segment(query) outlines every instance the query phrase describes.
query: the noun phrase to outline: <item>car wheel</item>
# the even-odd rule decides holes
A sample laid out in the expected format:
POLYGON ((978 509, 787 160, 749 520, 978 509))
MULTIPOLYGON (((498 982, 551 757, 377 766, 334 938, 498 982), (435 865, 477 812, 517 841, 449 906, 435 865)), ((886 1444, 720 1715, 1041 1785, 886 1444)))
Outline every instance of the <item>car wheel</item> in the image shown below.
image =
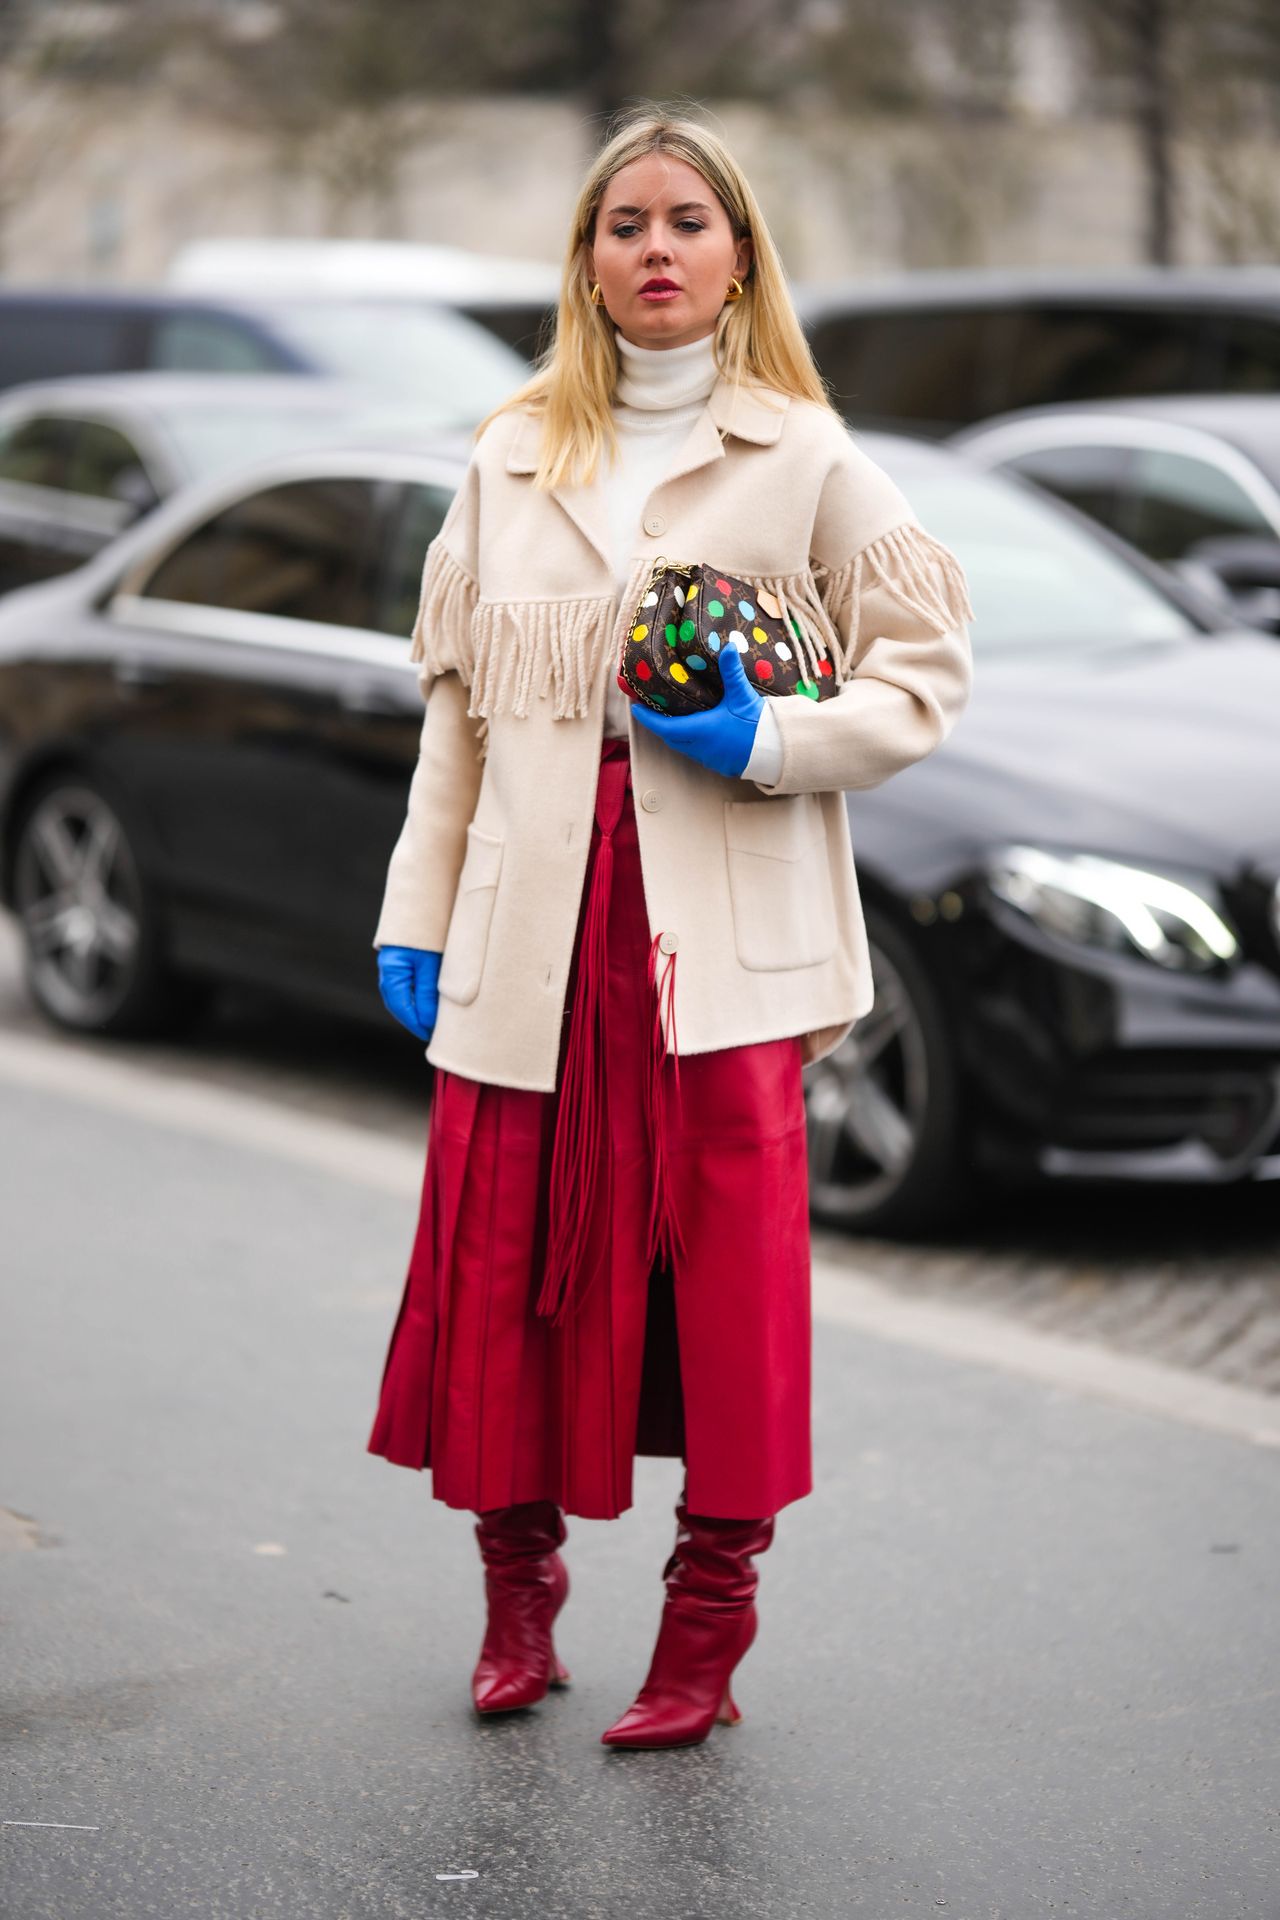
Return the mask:
POLYGON ((823 1223, 872 1232, 911 1231, 935 1226, 954 1211, 960 1196, 962 1168, 955 1059, 939 999, 907 936, 884 913, 868 906, 865 915, 875 996, 873 1006, 836 1050, 804 1071, 808 1123, 810 1204, 815 1217, 823 1223))
POLYGON ((13 902, 22 935, 27 983, 40 1009, 57 1025, 80 1032, 118 1034, 166 1031, 189 1017, 199 999, 195 991, 171 975, 163 963, 158 911, 117 806, 87 780, 66 774, 46 782, 29 799, 18 827, 15 846, 13 902))

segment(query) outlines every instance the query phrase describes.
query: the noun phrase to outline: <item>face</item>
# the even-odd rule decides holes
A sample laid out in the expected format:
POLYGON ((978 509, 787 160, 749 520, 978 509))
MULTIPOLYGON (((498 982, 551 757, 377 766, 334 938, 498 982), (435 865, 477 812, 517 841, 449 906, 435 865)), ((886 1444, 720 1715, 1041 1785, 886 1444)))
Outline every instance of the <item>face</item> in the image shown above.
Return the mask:
POLYGON ((607 184, 596 217, 594 240, 586 254, 590 282, 599 281, 604 308, 625 339, 643 348, 677 347, 711 335, 723 307, 731 275, 743 282, 752 257, 750 240, 736 241, 726 212, 703 176, 690 163, 662 152, 646 155, 622 167, 607 184))

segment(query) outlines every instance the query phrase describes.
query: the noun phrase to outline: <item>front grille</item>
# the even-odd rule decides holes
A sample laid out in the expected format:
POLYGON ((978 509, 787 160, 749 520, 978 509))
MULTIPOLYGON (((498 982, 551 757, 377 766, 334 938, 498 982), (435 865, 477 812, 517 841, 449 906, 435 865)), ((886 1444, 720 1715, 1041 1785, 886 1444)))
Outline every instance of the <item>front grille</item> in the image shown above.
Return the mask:
POLYGON ((1133 1054, 1092 1062, 1061 1080, 1045 1114, 1045 1132, 1054 1143, 1075 1148, 1102 1150, 1160 1148, 1194 1137, 1226 1161, 1255 1144, 1263 1151, 1272 1144, 1267 1119, 1276 1113, 1278 1062, 1241 1065, 1238 1060, 1170 1058, 1133 1054))

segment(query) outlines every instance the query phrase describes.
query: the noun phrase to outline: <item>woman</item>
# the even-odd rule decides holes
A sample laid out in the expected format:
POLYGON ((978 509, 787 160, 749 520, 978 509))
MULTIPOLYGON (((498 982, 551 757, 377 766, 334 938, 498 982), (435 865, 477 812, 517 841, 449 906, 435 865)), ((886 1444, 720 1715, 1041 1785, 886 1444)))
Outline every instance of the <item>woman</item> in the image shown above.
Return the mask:
POLYGON ((920 527, 896 484, 852 441, 827 400, 795 315, 777 253, 746 180, 720 141, 702 126, 648 109, 628 117, 590 168, 573 218, 554 344, 534 378, 481 426, 464 481, 426 558, 413 650, 427 703, 418 762, 374 940, 384 998, 436 1067, 421 1214, 368 1449, 400 1465, 431 1468, 434 1497, 476 1513, 489 1613, 472 1695, 481 1713, 529 1706, 565 1680, 551 1630, 567 1591, 564 1515, 613 1519, 630 1504, 635 1453, 679 1455, 686 1471, 657 1642, 639 1697, 602 1738, 612 1746, 690 1745, 737 1715, 729 1678, 755 1634, 755 1566, 781 1508, 811 1492, 809 1258, 803 1065, 834 1049, 873 1000, 843 789, 872 787, 939 745, 966 703, 972 679, 966 583, 954 556, 920 527), (837 685, 833 698, 763 698, 727 646, 718 705, 680 720, 629 702, 618 672, 621 651, 658 557, 710 563, 805 620, 837 685))

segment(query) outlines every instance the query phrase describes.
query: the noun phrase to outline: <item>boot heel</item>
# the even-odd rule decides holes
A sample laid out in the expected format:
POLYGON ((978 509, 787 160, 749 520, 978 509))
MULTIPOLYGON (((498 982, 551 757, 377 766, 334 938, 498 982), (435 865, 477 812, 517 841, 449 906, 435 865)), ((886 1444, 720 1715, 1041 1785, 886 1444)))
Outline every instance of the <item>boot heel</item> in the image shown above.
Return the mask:
POLYGON ((556 1689, 567 1687, 571 1679, 570 1673, 555 1654, 553 1648, 548 1679, 548 1684, 551 1688, 556 1689))
POLYGON ((733 1700, 728 1685, 725 1692, 716 1716, 716 1723, 726 1725, 736 1725, 740 1723, 743 1717, 733 1700))

